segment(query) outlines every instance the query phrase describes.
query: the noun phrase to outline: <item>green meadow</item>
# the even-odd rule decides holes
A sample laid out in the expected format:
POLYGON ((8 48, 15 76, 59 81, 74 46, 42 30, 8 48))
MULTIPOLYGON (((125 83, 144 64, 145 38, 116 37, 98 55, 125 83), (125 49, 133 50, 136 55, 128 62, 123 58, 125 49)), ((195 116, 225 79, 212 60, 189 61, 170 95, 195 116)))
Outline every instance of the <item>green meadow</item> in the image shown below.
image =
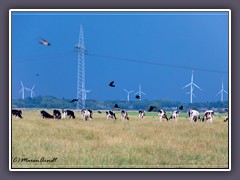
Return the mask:
MULTIPOLYGON (((228 168, 228 123, 223 122, 225 116, 215 116, 213 123, 198 122, 196 123, 190 123, 186 113, 180 115, 178 122, 172 121, 164 122, 160 122, 157 113, 147 113, 143 120, 138 118, 138 112, 129 112, 130 121, 121 120, 119 113, 116 114, 117 120, 107 119, 104 112, 101 114, 94 112, 93 116, 93 120, 85 121, 81 119, 80 112, 75 111, 76 119, 41 119, 40 114, 40 110, 33 110, 23 109, 23 119, 17 119, 12 116, 12 168, 228 168)), ((52 113, 52 109, 47 111, 52 113)))

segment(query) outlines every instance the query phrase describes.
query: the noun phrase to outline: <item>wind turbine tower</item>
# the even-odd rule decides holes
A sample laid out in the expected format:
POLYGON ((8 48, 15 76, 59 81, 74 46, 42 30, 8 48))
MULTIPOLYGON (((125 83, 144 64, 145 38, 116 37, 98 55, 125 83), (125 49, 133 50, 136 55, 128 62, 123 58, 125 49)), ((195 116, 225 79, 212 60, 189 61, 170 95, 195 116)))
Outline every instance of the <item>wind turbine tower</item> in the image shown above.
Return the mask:
POLYGON ((140 97, 139 101, 140 99, 141 101, 141 94, 146 95, 141 89, 141 83, 139 86, 139 91, 136 93, 134 94, 138 94, 140 97))
POLYGON ((84 93, 84 98, 86 101, 87 97, 86 94, 89 92, 91 92, 91 90, 87 90, 85 89, 80 91, 82 92, 83 90, 84 93))
POLYGON ((31 95, 30 93, 32 99, 35 95, 34 91, 33 90, 35 86, 35 84, 31 89, 26 87, 25 89, 29 91, 30 91, 31 95))
POLYGON ((125 88, 124 90, 127 94, 127 99, 129 102, 130 97, 129 99, 129 94, 135 91, 127 91, 125 88))
POLYGON ((77 99, 81 100, 77 102, 77 106, 76 109, 80 109, 80 102, 81 104, 81 108, 84 109, 85 109, 86 92, 89 91, 85 89, 85 52, 86 50, 84 44, 84 34, 82 24, 80 27, 79 37, 79 41, 75 46, 75 48, 78 53, 78 57, 77 72, 77 99))
POLYGON ((23 85, 22 81, 20 82, 22 87, 22 89, 18 92, 21 93, 22 91, 22 99, 24 99, 24 93, 25 87, 23 85))
POLYGON ((183 89, 189 86, 190 86, 190 92, 189 92, 185 94, 190 94, 190 103, 192 103, 193 96, 196 97, 193 92, 194 88, 194 86, 198 88, 199 90, 203 90, 193 82, 193 72, 192 70, 191 82, 182 88, 183 89))
POLYGON ((224 91, 223 83, 222 81, 222 87, 218 94, 216 96, 220 94, 221 94, 221 102, 223 102, 223 97, 224 93, 228 94, 228 93, 225 89, 224 91))

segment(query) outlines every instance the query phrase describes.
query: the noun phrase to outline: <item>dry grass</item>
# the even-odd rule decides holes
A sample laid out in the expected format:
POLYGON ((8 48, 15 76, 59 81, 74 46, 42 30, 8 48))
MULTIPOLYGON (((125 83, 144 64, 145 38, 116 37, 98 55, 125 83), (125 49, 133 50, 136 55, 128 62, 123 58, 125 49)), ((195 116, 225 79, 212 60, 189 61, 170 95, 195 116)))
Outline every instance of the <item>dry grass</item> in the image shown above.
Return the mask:
POLYGON ((24 119, 18 119, 12 118, 12 158, 20 161, 12 162, 12 168, 228 168, 228 124, 223 122, 223 118, 215 118, 214 123, 190 123, 187 118, 180 118, 178 122, 164 122, 160 123, 158 117, 147 117, 142 121, 136 116, 130 116, 130 121, 115 120, 106 120, 105 114, 94 114, 94 120, 88 121, 82 121, 78 112, 77 119, 53 120, 43 120, 40 118, 39 111, 24 111, 24 119), (49 159, 57 158, 56 162, 31 162, 21 161, 21 158, 27 158, 33 160, 38 160, 42 158, 49 159))

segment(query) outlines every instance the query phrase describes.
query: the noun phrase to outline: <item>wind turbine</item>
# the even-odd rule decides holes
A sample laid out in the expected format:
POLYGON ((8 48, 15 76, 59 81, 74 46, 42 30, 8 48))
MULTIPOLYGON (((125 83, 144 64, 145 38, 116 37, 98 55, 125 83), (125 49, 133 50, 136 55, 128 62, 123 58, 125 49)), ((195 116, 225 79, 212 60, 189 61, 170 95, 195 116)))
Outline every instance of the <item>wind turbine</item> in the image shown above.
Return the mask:
POLYGON ((85 94, 84 92, 85 96, 85 101, 87 99, 86 96, 87 93, 92 91, 90 90, 86 90, 85 88, 85 94))
POLYGON ((141 83, 139 86, 139 91, 136 93, 134 94, 138 94, 140 97, 139 101, 140 99, 141 101, 141 94, 146 95, 145 93, 141 91, 141 83))
POLYGON ((127 91, 125 88, 124 90, 127 94, 127 99, 129 102, 129 94, 135 91, 127 91))
POLYGON ((192 103, 192 98, 193 96, 196 97, 193 92, 194 88, 194 86, 198 88, 199 90, 203 90, 193 82, 193 72, 192 70, 191 82, 185 86, 181 88, 183 89, 189 86, 190 86, 190 92, 189 92, 185 94, 190 94, 190 103, 192 103))
POLYGON ((224 90, 223 84, 223 80, 222 83, 222 87, 218 94, 216 96, 220 94, 221 94, 221 102, 223 102, 223 95, 224 93, 228 94, 228 92, 224 90))
POLYGON ((36 95, 35 94, 33 90, 35 87, 35 85, 33 85, 33 87, 31 89, 26 87, 25 89, 28 91, 30 91, 31 95, 31 99, 32 98, 36 95))
POLYGON ((83 92, 85 101, 87 98, 86 99, 86 94, 89 92, 91 92, 91 90, 82 89, 80 92, 83 92))
POLYGON ((22 88, 19 92, 20 94, 22 91, 22 99, 24 99, 24 93, 25 87, 23 85, 22 81, 20 81, 22 88))

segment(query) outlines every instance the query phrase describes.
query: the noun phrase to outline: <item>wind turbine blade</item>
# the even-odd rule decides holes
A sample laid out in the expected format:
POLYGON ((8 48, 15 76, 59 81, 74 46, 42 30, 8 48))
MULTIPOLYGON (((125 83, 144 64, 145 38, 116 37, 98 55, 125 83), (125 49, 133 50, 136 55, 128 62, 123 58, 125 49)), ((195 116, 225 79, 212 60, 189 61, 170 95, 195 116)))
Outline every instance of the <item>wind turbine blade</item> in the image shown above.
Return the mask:
POLYGON ((183 89, 191 85, 191 83, 190 83, 185 86, 181 88, 183 89))
POLYGON ((216 95, 216 96, 220 94, 222 91, 221 89, 216 95))
POLYGON ((125 88, 124 91, 128 93, 128 92, 125 88))
POLYGON ((192 92, 186 92, 188 93, 184 93, 186 94, 190 94, 192 92))
POLYGON ((201 88, 194 83, 193 84, 194 86, 201 90, 203 90, 201 88))
POLYGON ((195 99, 196 97, 194 93, 193 92, 192 94, 194 97, 195 99))
POLYGON ((32 91, 35 87, 35 84, 32 88, 32 91))
POLYGON ((22 87, 24 87, 22 81, 20 82, 22 87))
POLYGON ((128 92, 131 93, 135 91, 133 91, 128 92))
POLYGON ((19 92, 20 94, 23 90, 23 87, 19 92))
POLYGON ((23 88, 27 90, 27 91, 31 91, 32 90, 26 87, 23 88))
POLYGON ((143 92, 140 92, 145 95, 147 95, 143 92))
POLYGON ((223 90, 227 95, 228 93, 228 92, 224 90, 223 90))

